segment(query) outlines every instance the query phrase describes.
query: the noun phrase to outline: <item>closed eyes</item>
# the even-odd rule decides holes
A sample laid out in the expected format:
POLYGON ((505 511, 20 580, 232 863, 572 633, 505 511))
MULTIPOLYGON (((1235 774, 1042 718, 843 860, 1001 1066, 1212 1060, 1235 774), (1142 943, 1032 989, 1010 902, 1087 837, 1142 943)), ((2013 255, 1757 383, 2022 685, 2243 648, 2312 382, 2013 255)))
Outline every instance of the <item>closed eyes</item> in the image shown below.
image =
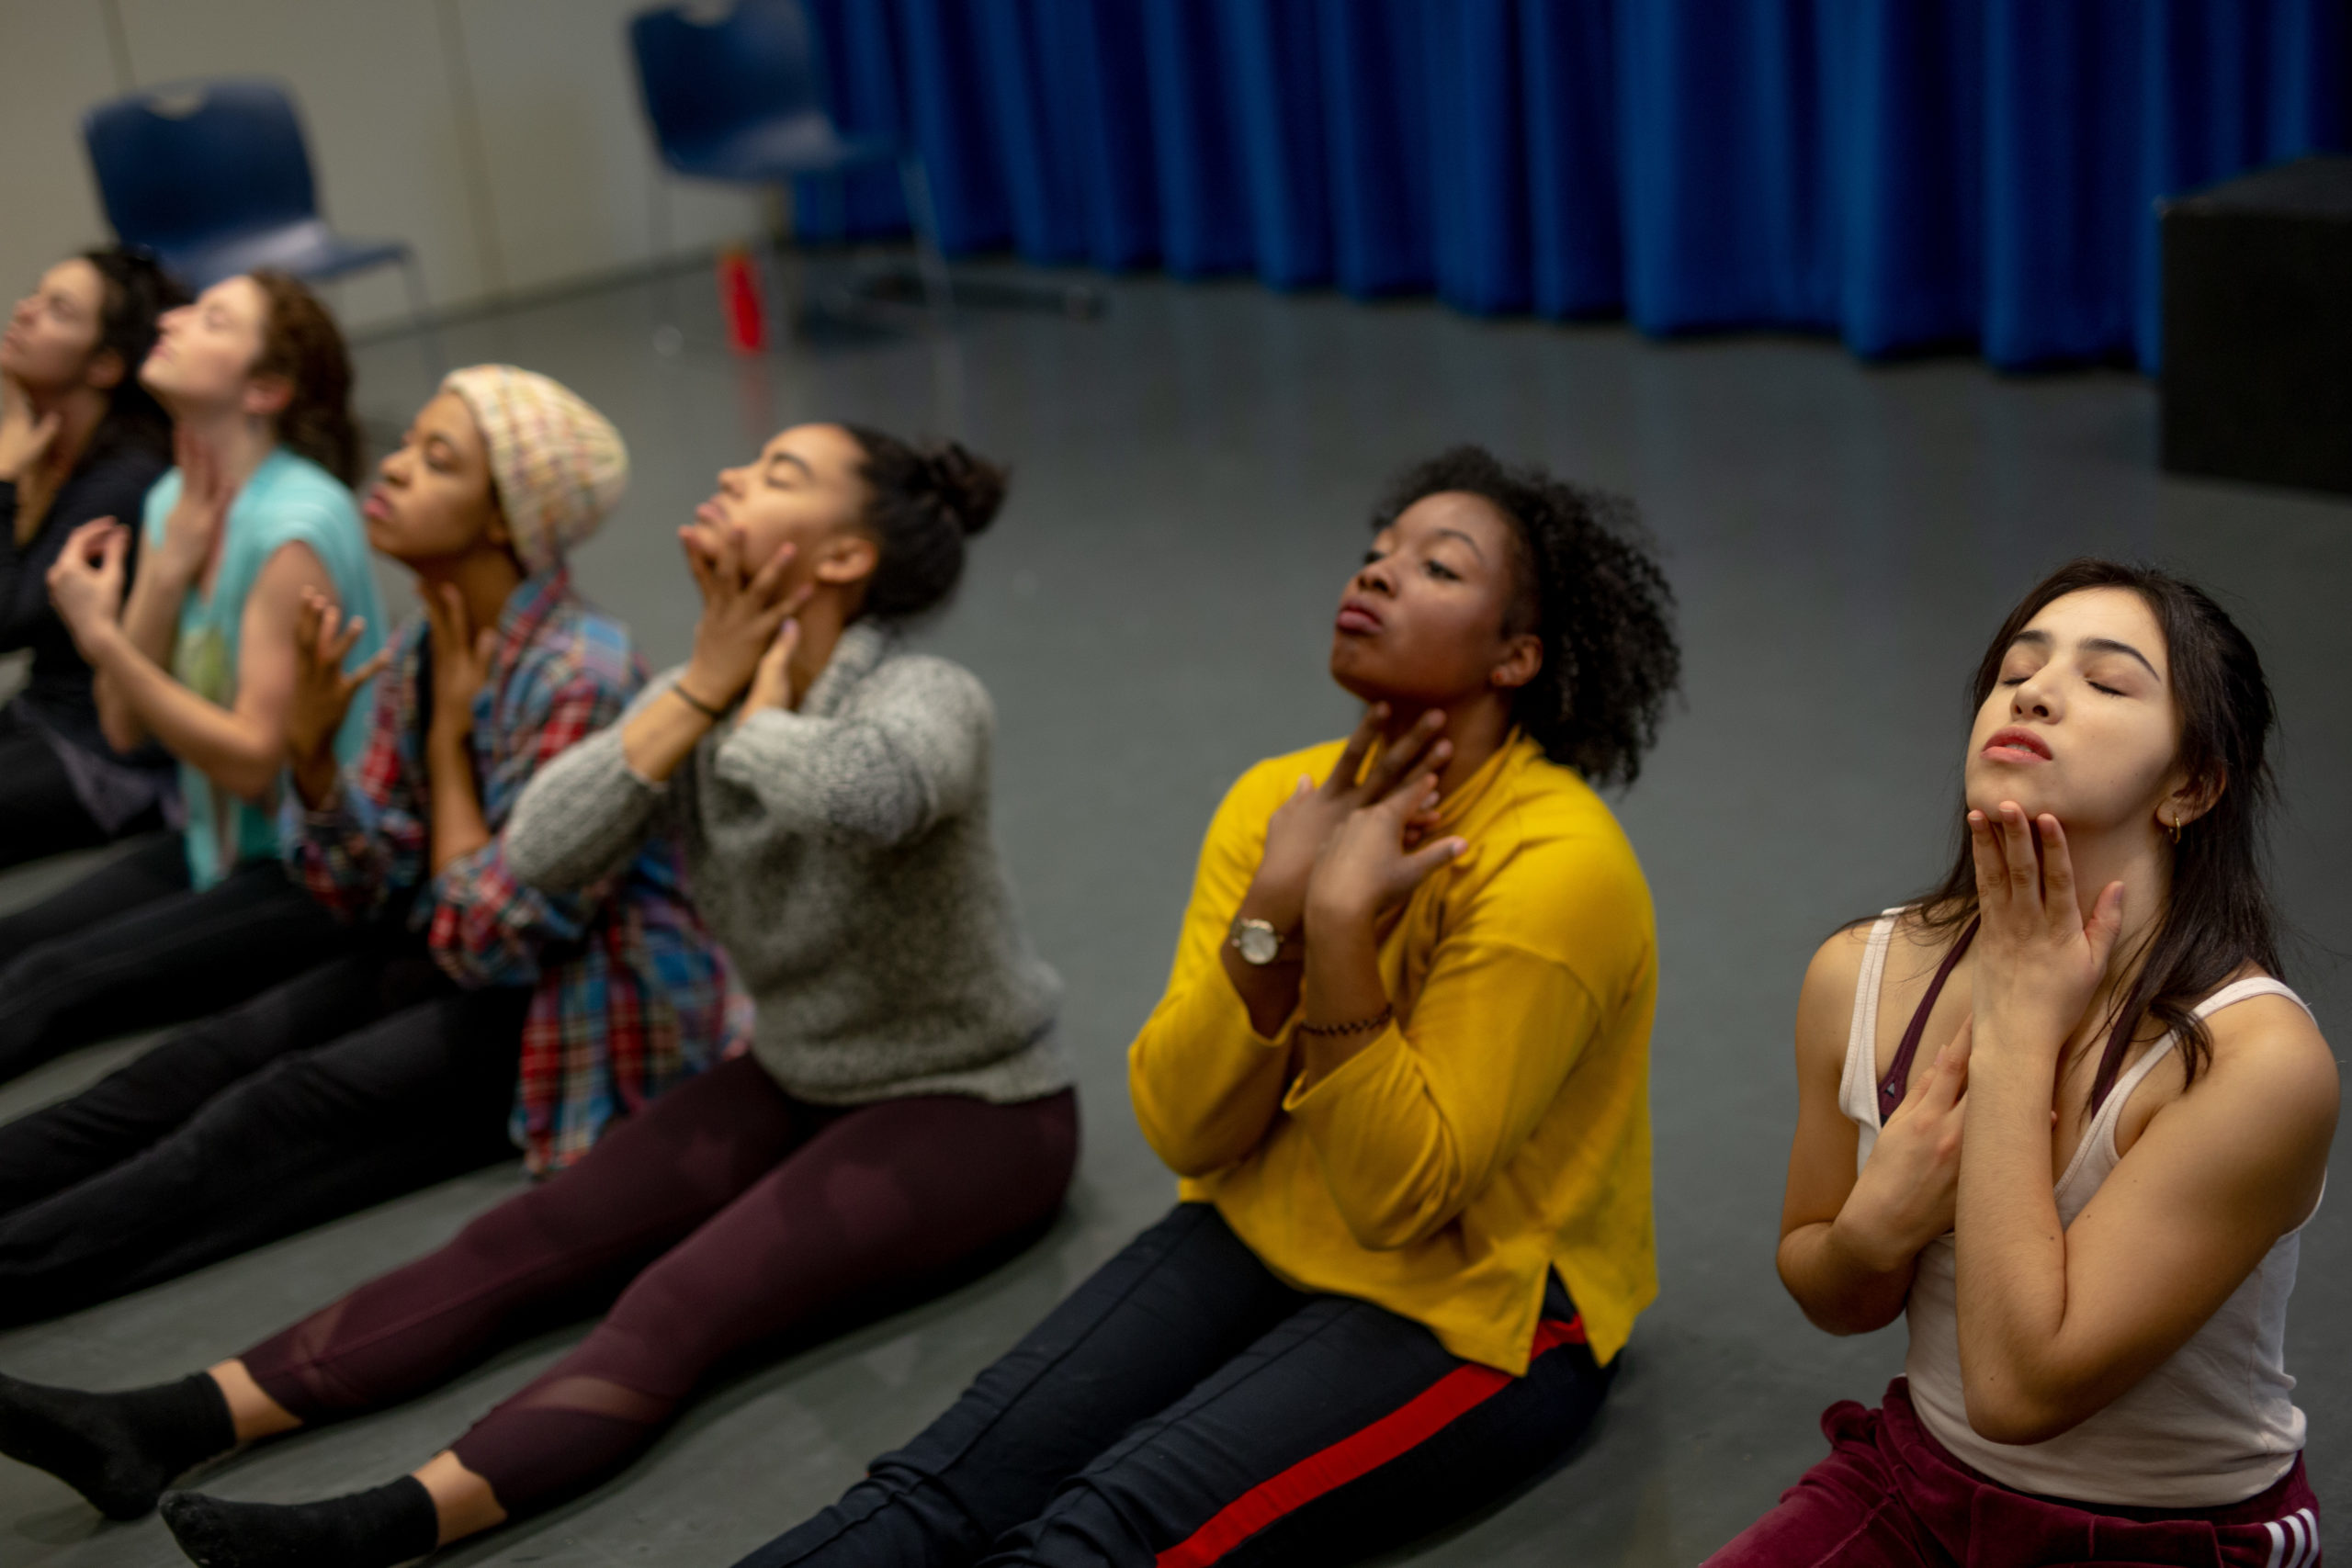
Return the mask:
MULTIPOLYGON (((2128 694, 2120 690, 2094 680, 2085 682, 2093 689, 2112 696, 2123 696, 2128 694)), ((2003 687, 2015 687, 2022 684, 2028 677, 2020 675, 2002 677, 1997 683, 2003 687)))

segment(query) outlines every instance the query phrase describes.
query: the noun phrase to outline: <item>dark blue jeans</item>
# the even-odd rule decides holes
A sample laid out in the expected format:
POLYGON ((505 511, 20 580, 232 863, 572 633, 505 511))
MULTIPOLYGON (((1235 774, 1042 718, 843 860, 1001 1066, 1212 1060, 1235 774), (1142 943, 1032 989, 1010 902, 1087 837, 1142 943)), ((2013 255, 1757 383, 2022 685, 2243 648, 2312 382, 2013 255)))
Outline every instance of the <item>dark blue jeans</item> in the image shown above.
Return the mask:
POLYGON ((738 1568, 939 1568, 973 1563, 1077 1565, 1340 1564, 1408 1542, 1502 1498, 1559 1460, 1590 1424, 1614 1373, 1594 1362, 1564 1288, 1554 1279, 1527 1375, 1517 1379, 1453 1358, 1426 1328, 1359 1300, 1300 1293, 1278 1280, 1207 1204, 1182 1204, 1094 1274, 907 1448, 884 1456, 838 1504, 747 1558, 738 1568))

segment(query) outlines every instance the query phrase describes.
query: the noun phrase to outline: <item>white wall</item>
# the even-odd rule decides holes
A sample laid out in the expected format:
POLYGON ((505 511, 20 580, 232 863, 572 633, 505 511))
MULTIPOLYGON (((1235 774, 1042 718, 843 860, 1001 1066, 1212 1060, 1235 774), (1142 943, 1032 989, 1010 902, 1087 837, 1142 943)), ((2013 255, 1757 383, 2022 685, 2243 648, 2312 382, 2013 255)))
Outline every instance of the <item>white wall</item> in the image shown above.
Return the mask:
MULTIPOLYGON (((290 86, 303 112, 322 207, 337 229, 356 238, 402 238, 416 249, 435 306, 469 306, 651 261, 648 209, 656 168, 623 32, 627 17, 651 0, 0 0, 0 299, 12 299, 60 254, 108 237, 78 125, 85 107, 123 92, 190 77, 243 73, 276 77, 290 86)), ((687 254, 762 229, 763 200, 754 193, 672 181, 671 254, 687 254)), ((388 269, 339 285, 334 298, 346 325, 357 330, 403 319, 407 304, 397 275, 388 269)))

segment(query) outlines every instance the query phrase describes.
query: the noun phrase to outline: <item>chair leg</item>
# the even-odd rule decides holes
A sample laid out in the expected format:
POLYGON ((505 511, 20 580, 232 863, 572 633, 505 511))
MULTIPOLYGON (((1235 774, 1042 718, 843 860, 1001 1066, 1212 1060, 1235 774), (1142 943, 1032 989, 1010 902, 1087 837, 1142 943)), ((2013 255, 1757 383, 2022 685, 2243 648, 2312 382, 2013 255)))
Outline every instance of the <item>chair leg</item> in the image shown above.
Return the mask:
POLYGON ((660 166, 655 165, 649 185, 649 243, 650 259, 657 265, 670 260, 671 218, 667 182, 660 166))
POLYGON ((435 325, 433 321, 420 266, 413 251, 403 249, 401 265, 410 303, 413 330, 417 338, 425 365, 429 383, 436 386, 447 368, 435 325))
POLYGON ((656 353, 666 356, 678 353, 683 345, 683 333, 679 324, 679 302, 673 244, 672 197, 664 169, 658 162, 652 166, 648 189, 649 265, 653 270, 652 339, 656 353))
POLYGON ((900 160, 901 183, 917 246, 919 270, 927 304, 943 329, 952 323, 953 289, 941 244, 937 216, 927 172, 920 156, 910 153, 900 160))
POLYGON ((760 188, 766 200, 760 212, 752 252, 759 269, 760 291, 772 353, 787 353, 802 332, 808 297, 808 257, 798 234, 795 190, 788 180, 760 188))

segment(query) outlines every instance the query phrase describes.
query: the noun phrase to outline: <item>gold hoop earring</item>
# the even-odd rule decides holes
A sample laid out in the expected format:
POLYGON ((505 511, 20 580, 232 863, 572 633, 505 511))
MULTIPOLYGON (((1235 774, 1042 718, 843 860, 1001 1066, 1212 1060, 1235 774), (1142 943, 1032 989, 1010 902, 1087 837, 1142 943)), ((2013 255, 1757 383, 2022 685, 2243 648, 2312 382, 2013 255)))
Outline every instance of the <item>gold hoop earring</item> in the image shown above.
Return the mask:
POLYGON ((2180 820, 2177 815, 2169 823, 2172 841, 2176 848, 2180 843, 2182 825, 2180 820))

